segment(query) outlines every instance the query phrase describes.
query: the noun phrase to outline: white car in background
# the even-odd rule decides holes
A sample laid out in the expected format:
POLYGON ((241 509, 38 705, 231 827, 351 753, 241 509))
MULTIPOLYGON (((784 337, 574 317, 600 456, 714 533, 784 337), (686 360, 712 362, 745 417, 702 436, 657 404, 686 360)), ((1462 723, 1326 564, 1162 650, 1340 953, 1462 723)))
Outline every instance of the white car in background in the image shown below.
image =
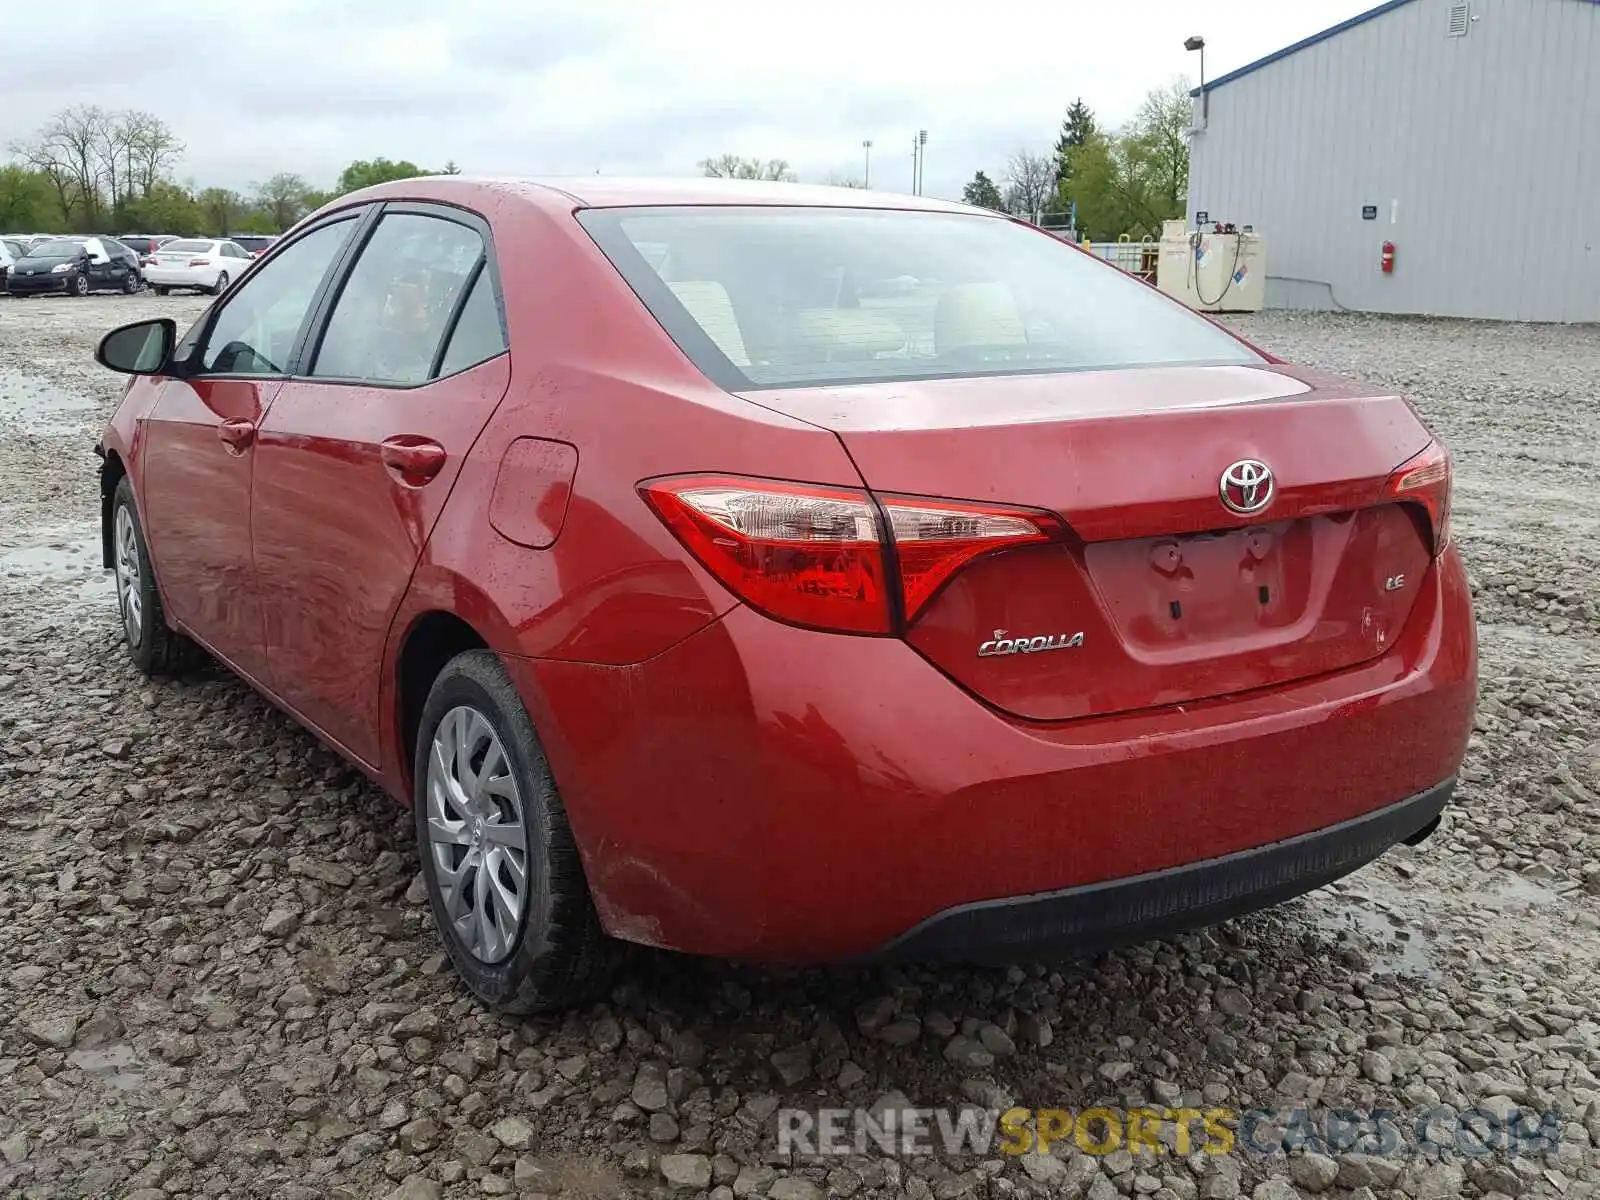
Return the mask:
POLYGON ((218 295, 250 265, 252 258, 248 251, 230 240, 185 239, 165 243, 144 260, 143 273, 147 284, 162 296, 177 288, 192 289, 218 295))

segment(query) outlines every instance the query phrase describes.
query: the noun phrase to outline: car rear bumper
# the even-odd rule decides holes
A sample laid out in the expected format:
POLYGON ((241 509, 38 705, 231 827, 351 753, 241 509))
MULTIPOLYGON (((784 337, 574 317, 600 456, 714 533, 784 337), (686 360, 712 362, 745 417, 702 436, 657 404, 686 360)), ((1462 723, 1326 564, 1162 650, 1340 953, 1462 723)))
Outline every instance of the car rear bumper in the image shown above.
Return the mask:
POLYGON ((180 269, 163 268, 154 266, 142 267, 143 278, 148 285, 189 288, 209 288, 215 284, 216 275, 203 275, 197 272, 180 269))
POLYGON ((1007 961, 1024 954, 1087 953, 1211 924, 1285 901, 1331 882, 1368 863, 1398 843, 1426 837, 1436 825, 1455 785, 1453 778, 1398 803, 1307 834, 1217 858, 1131 877, 1041 894, 972 903, 944 910, 886 944, 874 957, 901 960, 961 959, 1007 961))
POLYGON ((1462 761, 1476 705, 1476 656, 1470 593, 1454 549, 1428 568, 1408 624, 1384 656, 1352 669, 1202 702, 1059 723, 1024 722, 984 707, 898 639, 835 636, 791 628, 742 608, 636 667, 597 666, 504 656, 542 738, 573 824, 602 920, 613 934, 684 951, 795 963, 950 952, 981 958, 986 940, 1005 958, 1030 951, 1035 932, 1053 949, 1151 933, 1274 902, 1353 869, 1426 824, 1462 761))

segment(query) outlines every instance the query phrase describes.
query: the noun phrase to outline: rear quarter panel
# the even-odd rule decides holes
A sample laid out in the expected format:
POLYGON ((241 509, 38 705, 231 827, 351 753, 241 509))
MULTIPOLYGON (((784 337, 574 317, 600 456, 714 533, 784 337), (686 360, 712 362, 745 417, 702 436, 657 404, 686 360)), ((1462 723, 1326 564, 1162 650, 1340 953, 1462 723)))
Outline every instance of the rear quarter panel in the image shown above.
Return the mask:
MULTIPOLYGON (((738 603, 683 549, 638 496, 639 482, 660 475, 717 470, 858 487, 861 480, 834 434, 727 394, 710 384, 690 365, 570 214, 537 209, 523 196, 510 194, 479 207, 492 224, 502 280, 510 342, 511 382, 505 398, 475 445, 424 552, 391 634, 390 663, 416 622, 435 609, 458 614, 502 655, 618 667, 648 660, 707 625, 738 603), (494 497, 502 463, 513 442, 531 437, 573 447, 577 462, 558 535, 547 549, 509 541, 489 519, 492 507, 502 528, 510 527, 494 497)), ((576 776, 560 729, 583 714, 539 712, 543 698, 525 695, 559 781, 576 776)), ((565 795, 581 840, 585 831, 583 795, 565 795)), ((386 711, 394 712, 395 678, 390 670, 386 711)), ((408 766, 398 744, 384 758, 408 766)))

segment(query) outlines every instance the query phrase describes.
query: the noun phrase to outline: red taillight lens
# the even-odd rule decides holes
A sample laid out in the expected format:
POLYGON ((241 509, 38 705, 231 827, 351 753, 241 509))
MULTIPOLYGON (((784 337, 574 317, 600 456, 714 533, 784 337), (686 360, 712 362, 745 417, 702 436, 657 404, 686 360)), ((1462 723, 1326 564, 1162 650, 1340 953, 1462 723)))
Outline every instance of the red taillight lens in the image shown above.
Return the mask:
POLYGON ((867 634, 884 634, 891 631, 879 513, 864 491, 722 477, 691 477, 651 482, 641 488, 647 501, 678 538, 720 582, 753 607, 780 620, 807 627, 867 634))
POLYGON ((975 559, 994 550, 1054 540, 1064 529, 1059 520, 1048 514, 1029 512, 1004 507, 910 497, 885 496, 880 498, 888 517, 897 553, 906 621, 910 623, 938 590, 954 574, 975 559))
POLYGON ((1452 466, 1450 454, 1444 445, 1434 440, 1417 455, 1403 464, 1391 475, 1386 490, 1388 495, 1400 501, 1419 503, 1426 512, 1433 540, 1433 551, 1436 556, 1449 546, 1450 534, 1449 526, 1452 480, 1452 466))
POLYGON ((893 632, 890 598, 896 583, 889 576, 882 505, 898 563, 901 607, 908 624, 946 580, 977 557, 997 549, 1055 540, 1065 529, 1052 515, 996 506, 909 496, 872 497, 866 490, 736 478, 699 476, 653 481, 640 488, 646 500, 677 537, 720 581, 748 604, 778 619, 811 628, 865 634, 893 632))
POLYGON ((190 267, 202 267, 211 265, 211 261, 207 258, 192 258, 187 265, 190 267))

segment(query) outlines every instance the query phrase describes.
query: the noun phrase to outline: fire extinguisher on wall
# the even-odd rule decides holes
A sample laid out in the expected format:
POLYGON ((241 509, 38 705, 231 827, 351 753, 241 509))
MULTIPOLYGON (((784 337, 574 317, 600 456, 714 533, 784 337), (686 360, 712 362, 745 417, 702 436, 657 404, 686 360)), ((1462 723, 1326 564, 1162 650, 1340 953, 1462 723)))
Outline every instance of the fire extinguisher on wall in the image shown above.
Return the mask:
POLYGON ((1393 242, 1384 242, 1382 246, 1381 259, 1381 271, 1386 274, 1392 274, 1394 269, 1396 249, 1393 242))

